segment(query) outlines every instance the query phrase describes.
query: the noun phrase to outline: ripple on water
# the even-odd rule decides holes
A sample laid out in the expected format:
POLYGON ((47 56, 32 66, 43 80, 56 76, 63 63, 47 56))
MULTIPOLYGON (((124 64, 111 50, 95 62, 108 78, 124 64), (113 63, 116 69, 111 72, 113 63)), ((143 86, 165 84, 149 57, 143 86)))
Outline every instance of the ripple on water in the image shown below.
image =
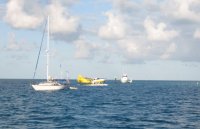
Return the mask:
MULTIPOLYGON (((174 81, 136 81, 133 83, 124 85, 113 81, 109 81, 109 86, 105 87, 89 87, 77 85, 78 89, 79 90, 66 90, 55 92, 35 92, 30 85, 31 80, 0 80, 0 128, 93 128, 150 128, 200 128, 200 89, 194 82, 174 81)), ((72 81, 73 85, 76 85, 76 81, 72 81)))

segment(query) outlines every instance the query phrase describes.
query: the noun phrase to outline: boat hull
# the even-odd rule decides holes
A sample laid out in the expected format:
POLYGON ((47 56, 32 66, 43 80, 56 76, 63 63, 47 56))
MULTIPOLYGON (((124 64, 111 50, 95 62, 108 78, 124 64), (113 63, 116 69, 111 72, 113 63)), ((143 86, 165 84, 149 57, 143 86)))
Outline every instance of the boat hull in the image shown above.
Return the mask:
POLYGON ((105 79, 99 78, 93 78, 95 79, 91 78, 85 77, 81 75, 78 75, 77 82, 81 84, 89 84, 89 85, 93 84, 102 85, 100 84, 105 84, 105 79))
POLYGON ((132 80, 121 80, 121 83, 132 83, 132 80))
POLYGON ((126 77, 122 77, 124 78, 121 78, 121 83, 132 83, 132 80, 130 80, 126 77))
POLYGON ((34 85, 34 83, 32 86, 34 90, 39 91, 55 91, 65 89, 66 87, 67 86, 55 83, 44 83, 42 84, 38 84, 34 85))
POLYGON ((104 84, 106 83, 102 84, 88 84, 84 86, 108 86, 108 84, 104 84))

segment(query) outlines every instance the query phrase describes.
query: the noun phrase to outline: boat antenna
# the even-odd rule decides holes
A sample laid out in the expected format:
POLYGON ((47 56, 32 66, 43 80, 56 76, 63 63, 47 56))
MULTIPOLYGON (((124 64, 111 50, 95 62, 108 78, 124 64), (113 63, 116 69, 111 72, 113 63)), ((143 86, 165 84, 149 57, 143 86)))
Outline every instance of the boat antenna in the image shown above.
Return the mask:
POLYGON ((34 69, 33 79, 35 79, 36 72, 39 60, 40 56, 40 54, 43 42, 46 29, 47 23, 47 21, 46 21, 43 32, 42 39, 40 45, 39 51, 36 63, 35 70, 34 69))

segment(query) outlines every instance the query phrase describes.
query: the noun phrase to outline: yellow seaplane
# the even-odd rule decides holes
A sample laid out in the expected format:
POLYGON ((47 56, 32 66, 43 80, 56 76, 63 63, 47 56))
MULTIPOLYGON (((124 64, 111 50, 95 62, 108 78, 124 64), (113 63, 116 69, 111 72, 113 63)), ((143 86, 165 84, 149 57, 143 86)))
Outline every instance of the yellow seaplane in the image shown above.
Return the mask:
POLYGON ((78 75, 77 82, 81 84, 84 84, 88 86, 106 86, 109 84, 105 84, 105 79, 99 78, 91 78, 85 77, 81 75, 78 75))

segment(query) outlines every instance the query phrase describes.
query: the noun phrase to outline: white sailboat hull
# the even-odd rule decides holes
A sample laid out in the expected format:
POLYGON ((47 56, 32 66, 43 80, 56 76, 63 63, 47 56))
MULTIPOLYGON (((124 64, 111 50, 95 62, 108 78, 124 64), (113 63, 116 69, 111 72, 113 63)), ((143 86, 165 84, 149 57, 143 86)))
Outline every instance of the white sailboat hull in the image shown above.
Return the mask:
POLYGON ((37 91, 54 91, 61 90, 67 87, 64 85, 58 84, 60 83, 56 83, 52 82, 54 83, 48 82, 44 83, 42 83, 34 85, 32 85, 33 89, 37 91))

